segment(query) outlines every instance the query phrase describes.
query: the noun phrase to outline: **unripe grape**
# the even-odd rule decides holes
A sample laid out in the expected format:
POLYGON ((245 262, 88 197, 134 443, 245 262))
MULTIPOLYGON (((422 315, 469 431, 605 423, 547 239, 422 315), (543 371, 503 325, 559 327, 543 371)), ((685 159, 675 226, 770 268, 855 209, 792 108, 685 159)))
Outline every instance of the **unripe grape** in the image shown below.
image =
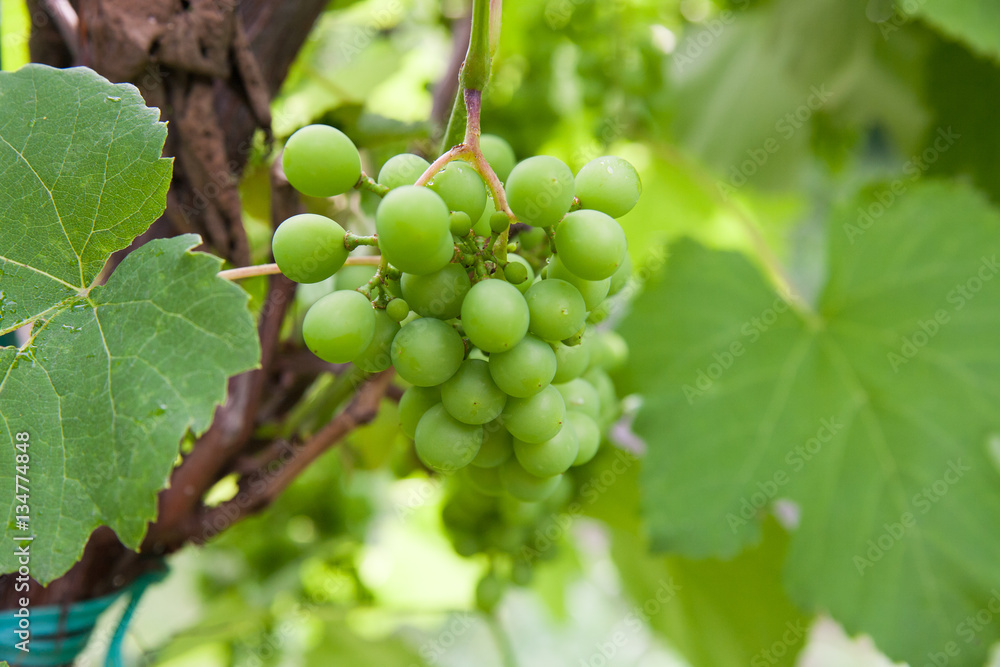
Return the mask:
POLYGON ((529 311, 523 295, 512 285, 504 281, 495 279, 488 279, 475 284, 465 297, 461 310, 462 324, 466 334, 475 346, 490 353, 508 351, 521 340, 527 332, 529 319, 529 311))
POLYGON ((302 324, 303 338, 308 348, 321 359, 333 363, 347 363, 358 357, 372 341, 376 324, 374 310, 368 298, 358 292, 350 291, 336 291, 317 301, 307 312, 302 324))
POLYGON ((382 166, 377 179, 378 183, 392 189, 405 185, 414 185, 419 178, 430 165, 424 158, 413 154, 404 153, 392 157, 382 166))
POLYGON ((584 326, 586 317, 586 306, 583 298, 577 289, 567 282, 555 279, 546 279, 531 286, 523 296, 529 308, 530 320, 529 330, 540 338, 550 341, 559 341, 572 336, 584 326))
POLYGON ((538 247, 544 243, 548 244, 547 235, 544 228, 536 227, 531 227, 520 232, 517 237, 523 250, 531 250, 538 247))
POLYGON ((599 281, 592 281, 583 279, 569 271, 559 259, 560 255, 556 254, 551 257, 547 266, 546 278, 563 280, 577 288, 583 298, 588 311, 594 311, 605 299, 610 291, 611 278, 599 281))
POLYGON ((523 283, 527 280, 528 274, 526 266, 511 259, 506 267, 504 267, 504 273, 506 280, 512 284, 517 285, 523 283))
POLYGON ((480 149, 489 164, 501 181, 505 182, 516 163, 516 156, 514 150, 507 141, 497 135, 489 134, 482 134, 480 138, 480 149))
POLYGON ((360 155, 352 141, 338 129, 325 125, 314 124, 303 127, 291 135, 285 145, 282 155, 282 167, 288 181, 298 191, 311 197, 329 197, 347 192, 359 181, 361 173, 360 155))
POLYGON ((561 475, 545 478, 540 478, 529 473, 519 464, 515 458, 512 458, 500 467, 500 477, 508 494, 519 500, 526 502, 531 502, 543 500, 552 494, 560 483, 561 475))
POLYGON ((613 331, 603 331, 594 335, 590 342, 591 366, 601 368, 607 371, 613 371, 622 366, 628 358, 628 345, 622 336, 613 331))
POLYGON ((379 246, 383 256, 394 266, 404 272, 416 274, 427 274, 438 270, 448 264, 454 253, 450 227, 450 214, 443 200, 432 191, 422 187, 404 185, 392 190, 382 199, 376 211, 376 227, 379 246))
POLYGON ((566 383, 581 376, 589 365, 590 353, 587 344, 568 346, 560 343, 555 346, 555 354, 557 363, 553 383, 566 383))
POLYGON ((403 295, 412 309, 424 317, 434 317, 440 319, 451 319, 460 316, 462 302, 472 286, 465 267, 451 262, 438 271, 424 275, 403 274, 401 281, 403 295))
POLYGON ((489 370, 498 387, 510 396, 524 398, 534 395, 549 385, 556 372, 556 356, 549 344, 529 334, 509 351, 490 354, 489 370))
POLYGON ((613 156, 604 156, 595 159, 588 163, 580 170, 575 179, 575 192, 583 208, 601 211, 614 218, 618 218, 629 212, 637 203, 642 191, 641 181, 634 167, 624 159, 613 156))
POLYGON ((596 421, 586 414, 576 411, 567 411, 567 426, 573 429, 577 437, 578 445, 578 453, 572 465, 577 466, 582 465, 593 459, 599 448, 601 440, 601 433, 596 421))
MULTIPOLYGON (((516 254, 509 254, 508 257, 509 262, 507 267, 505 267, 505 275, 507 275, 508 281, 512 282, 522 294, 527 292, 534 280, 534 272, 530 263, 524 258, 516 254), (525 279, 516 283, 513 282, 508 272, 517 264, 524 268, 525 274, 525 279)), ((515 276, 520 275, 520 271, 515 268, 515 276)))
POLYGON ((539 443, 554 437, 562 427, 566 412, 565 403, 560 393, 550 385, 534 395, 527 398, 509 398, 503 412, 503 424, 515 438, 528 442, 539 443))
POLYGON ((486 205, 486 188, 481 178, 472 166, 465 162, 460 160, 450 162, 427 183, 427 187, 440 195, 451 211, 461 211, 467 214, 471 220, 478 220, 483 213, 486 205))
POLYGON ((548 477, 562 473, 572 466, 577 457, 579 450, 579 442, 574 428, 567 423, 560 430, 556 435, 542 443, 529 443, 515 438, 513 445, 515 456, 523 468, 529 473, 538 477, 548 477))
POLYGON ((401 430, 410 438, 414 438, 417 425, 426 411, 441 402, 439 387, 425 387, 413 386, 405 390, 399 402, 399 417, 401 430))
POLYGON ((472 466, 487 468, 493 468, 502 464, 513 455, 513 438, 503 426, 502 419, 496 419, 483 426, 484 436, 483 443, 476 457, 472 462, 472 466))
POLYGON ((314 283, 323 281, 338 271, 344 264, 348 256, 348 251, 344 244, 345 230, 335 221, 324 216, 309 213, 292 216, 281 223, 275 232, 272 241, 272 252, 276 263, 283 274, 293 281, 301 283, 314 283))
POLYGON ((557 158, 549 156, 535 156, 518 163, 510 174, 505 187, 510 207, 519 221, 538 227, 547 227, 559 221, 567 213, 574 199, 574 181, 572 173, 568 166, 557 158))
POLYGON ((563 397, 567 410, 583 412, 594 419, 598 419, 601 411, 601 401, 596 388, 584 379, 578 378, 566 383, 557 385, 553 385, 563 397))
POLYGON ((386 307, 386 312, 390 318, 397 322, 401 322, 406 319, 410 312, 409 304, 404 299, 398 298, 394 298, 389 301, 386 307))
POLYGON ((471 359, 464 362, 455 374, 441 385, 442 402, 449 414, 463 423, 481 425, 496 419, 501 413, 508 397, 497 386, 491 377, 487 361, 471 359))
POLYGON ((334 276, 334 285, 336 290, 355 290, 360 287, 367 284, 375 274, 377 270, 376 266, 366 265, 354 265, 352 266, 345 266, 338 270, 334 276))
POLYGON ((475 490, 484 495, 497 497, 502 495, 505 490, 497 467, 477 467, 474 463, 464 468, 463 473, 469 483, 475 490))
POLYGON ((591 384, 597 391, 600 401, 600 414, 597 424, 604 430, 621 416, 621 406, 613 382, 604 370, 597 368, 589 368, 581 378, 591 384))
POLYGON ((621 226, 611 217, 598 211, 588 210, 580 210, 569 213, 559 226, 556 237, 556 248, 561 260, 569 271, 584 279, 598 281, 611 277, 623 262, 626 252, 626 238, 621 226))
POLYGON ((420 318, 403 325, 401 329, 396 335, 391 346, 391 356, 393 365, 403 379, 417 386, 432 386, 441 384, 452 376, 458 369, 464 357, 465 348, 461 338, 456 330, 441 320, 431 318, 420 318))
POLYGON ((414 440, 416 452, 421 461, 430 468, 439 472, 453 472, 466 466, 474 459, 480 448, 483 437, 482 426, 465 424, 455 419, 440 404, 432 407, 421 417, 416 429, 414 440))
POLYGON ((375 327, 372 341, 367 347, 354 361, 355 365, 366 372, 373 373, 380 372, 388 369, 391 364, 390 347, 393 339, 400 328, 399 323, 393 319, 382 309, 375 309, 375 327))
POLYGON ((490 228, 493 234, 500 234, 509 227, 510 220, 506 213, 502 211, 495 211, 490 218, 490 228))
POLYGON ((632 268, 631 260, 627 251, 621 264, 611 278, 609 294, 614 295, 621 291, 625 286, 631 276, 632 268))
POLYGON ((472 223, 467 213, 460 211, 453 211, 450 215, 450 223, 451 233, 459 238, 467 236, 470 232, 472 228, 472 223))
POLYGON ((474 233, 479 236, 489 237, 491 235, 490 220, 492 216, 496 211, 494 201, 491 195, 487 192, 487 203, 480 218, 474 223, 473 228, 474 233))

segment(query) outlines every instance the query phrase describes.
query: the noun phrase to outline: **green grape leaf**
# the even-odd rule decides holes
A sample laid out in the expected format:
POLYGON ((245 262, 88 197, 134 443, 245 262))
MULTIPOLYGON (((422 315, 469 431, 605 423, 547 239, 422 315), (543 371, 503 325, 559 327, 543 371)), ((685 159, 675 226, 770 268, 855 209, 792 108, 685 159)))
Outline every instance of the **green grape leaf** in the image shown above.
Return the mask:
MULTIPOLYGON (((163 211, 172 163, 160 157, 167 129, 131 85, 114 85, 87 69, 59 70, 31 64, 14 73, 0 73, 0 319, 0 334, 25 326, 29 340, 19 347, 0 347, 0 491, 10 504, 4 527, 4 539, 31 537, 30 573, 44 584, 61 575, 78 559, 91 532, 101 524, 113 528, 126 546, 138 548, 148 522, 155 517, 157 492, 165 486, 185 431, 201 432, 208 427, 216 405, 225 399, 227 377, 257 365, 258 341, 244 290, 217 276, 221 259, 189 251, 201 241, 194 235, 150 242, 128 255, 103 286, 99 276, 112 252, 125 247, 163 211)), ((12 548, 0 556, 0 572, 14 572, 20 564, 12 548)))
POLYGON ((1000 352, 994 341, 1000 325, 1000 217, 980 195, 962 187, 930 182, 898 188, 878 187, 845 207, 829 224, 828 280, 817 313, 805 315, 787 305, 743 255, 709 250, 687 239, 673 245, 664 275, 649 284, 622 328, 634 354, 621 382, 646 397, 634 426, 650 445, 642 477, 644 510, 654 546, 693 556, 732 556, 761 538, 760 518, 777 499, 790 499, 800 512, 785 564, 785 580, 792 598, 804 609, 829 611, 850 633, 867 632, 889 656, 919 664, 943 651, 953 664, 982 664, 990 644, 1000 636, 1000 626, 976 624, 976 614, 1000 612, 1000 478, 996 453, 1000 419, 1000 352))
POLYGON ((171 174, 171 160, 160 158, 166 135, 166 124, 158 122, 158 110, 147 108, 137 89, 129 84, 112 84, 91 70, 80 68, 60 70, 40 65, 28 65, 14 73, 0 73, 0 220, 0 280, 0 334, 20 326, 29 319, 79 294, 92 284, 112 252, 124 248, 162 212, 171 174))
MULTIPOLYGON (((222 260, 208 254, 188 252, 201 241, 195 235, 152 241, 128 255, 104 286, 97 286, 74 304, 57 310, 35 326, 29 347, 0 349, 0 493, 12 501, 4 528, 6 541, 29 532, 18 527, 14 501, 17 433, 27 433, 29 466, 20 483, 28 488, 32 542, 31 574, 44 583, 62 574, 79 558, 89 534, 101 524, 113 528, 126 546, 137 548, 156 509, 156 493, 165 486, 178 453, 178 444, 185 431, 202 432, 209 426, 216 405, 224 400, 227 377, 256 365, 259 353, 254 323, 246 307, 246 292, 217 275, 222 260)), ((0 571, 17 570, 17 557, 10 551, 0 556, 0 571)))
MULTIPOLYGON (((960 2, 929 2, 924 0, 913 3, 902 2, 898 3, 905 12, 911 8, 929 24, 948 36, 959 40, 979 53, 1000 61, 1000 6, 992 0, 964 0, 960 2)), ((888 39, 895 28, 899 28, 899 19, 888 21, 881 29, 888 39)))
POLYGON ((640 539, 620 531, 613 533, 612 553, 626 589, 653 629, 667 637, 693 667, 714 667, 718 665, 738 665, 791 667, 807 642, 811 619, 795 607, 781 587, 781 565, 787 549, 788 535, 772 520, 765 524, 765 538, 760 545, 745 551, 732 560, 705 559, 697 560, 676 556, 651 556, 640 539), (653 601, 667 599, 659 608, 653 601))

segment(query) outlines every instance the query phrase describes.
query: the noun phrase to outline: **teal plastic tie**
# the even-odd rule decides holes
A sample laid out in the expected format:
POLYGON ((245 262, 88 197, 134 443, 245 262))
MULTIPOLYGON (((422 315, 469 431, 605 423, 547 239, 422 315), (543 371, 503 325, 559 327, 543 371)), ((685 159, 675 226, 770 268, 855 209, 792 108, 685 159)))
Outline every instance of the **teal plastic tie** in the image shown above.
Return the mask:
POLYGON ((86 648, 100 616, 124 594, 130 597, 110 643, 105 662, 106 667, 124 667, 123 646, 129 625, 142 596, 148 587, 166 577, 166 568, 144 573, 128 586, 109 595, 64 606, 60 605, 29 607, 30 637, 29 652, 22 651, 13 645, 21 640, 16 635, 21 618, 15 615, 16 610, 4 610, 0 615, 0 660, 5 660, 13 667, 56 667, 69 664, 86 648))

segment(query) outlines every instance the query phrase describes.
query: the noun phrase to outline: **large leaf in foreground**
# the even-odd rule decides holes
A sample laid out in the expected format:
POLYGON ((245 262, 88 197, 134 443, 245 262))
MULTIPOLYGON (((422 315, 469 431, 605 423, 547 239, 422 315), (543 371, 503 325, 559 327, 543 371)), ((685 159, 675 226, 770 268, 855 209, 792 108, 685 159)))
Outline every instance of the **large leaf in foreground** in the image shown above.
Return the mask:
POLYGON ((112 84, 91 70, 80 68, 61 70, 32 64, 12 73, 0 73, 0 221, 0 333, 15 328, 26 320, 89 288, 112 252, 125 247, 162 212, 171 173, 171 161, 160 157, 166 135, 166 124, 158 122, 158 110, 147 108, 137 89, 129 84, 112 84))
MULTIPOLYGON (((0 494, 13 500, 14 433, 30 434, 28 486, 30 494, 33 576, 44 582, 60 575, 79 558, 89 533, 100 524, 112 527, 126 546, 137 547, 156 509, 156 492, 164 487, 178 452, 178 442, 186 431, 202 432, 209 425, 215 406, 225 398, 227 377, 255 365, 258 355, 254 324, 246 307, 247 295, 242 289, 216 276, 222 260, 208 254, 188 252, 201 241, 194 235, 150 242, 129 255, 105 284, 36 326, 31 346, 20 352, 14 348, 0 348, 0 471, 0 494)), ((19 534, 12 506, 5 523, 5 540, 19 534)), ((18 564, 9 549, 0 558, 0 571, 13 571, 18 564)))
POLYGON ((655 546, 695 556, 731 556, 760 538, 760 515, 776 497, 796 501, 802 519, 792 538, 784 576, 792 594, 803 607, 829 611, 851 632, 868 632, 888 655, 920 664, 945 650, 951 665, 980 665, 1000 629, 994 622, 972 631, 967 619, 1000 603, 1000 476, 988 452, 1000 425, 1000 263, 1000 218, 980 196, 966 189, 931 183, 912 187, 886 206, 869 206, 873 198, 889 202, 890 189, 879 190, 850 206, 829 226, 829 279, 817 314, 805 316, 789 309, 745 258, 683 241, 674 246, 664 275, 647 289, 623 327, 634 353, 626 382, 647 396, 635 426, 651 446, 643 478, 644 508, 655 546))

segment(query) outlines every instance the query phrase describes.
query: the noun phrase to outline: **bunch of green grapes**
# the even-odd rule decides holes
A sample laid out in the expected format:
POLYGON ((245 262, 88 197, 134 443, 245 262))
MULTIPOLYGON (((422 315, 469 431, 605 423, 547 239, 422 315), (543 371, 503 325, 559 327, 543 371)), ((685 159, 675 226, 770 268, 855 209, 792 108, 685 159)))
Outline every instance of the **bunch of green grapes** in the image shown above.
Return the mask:
MULTIPOLYGON (((440 473, 462 472, 462 478, 478 494, 537 504, 555 493, 566 470, 592 460, 606 430, 618 413, 618 400, 606 371, 626 355, 625 342, 614 333, 592 330, 604 315, 606 299, 622 289, 629 276, 625 234, 616 219, 634 207, 642 189, 634 166, 617 157, 598 157, 575 174, 558 158, 537 155, 517 163, 510 145, 499 137, 483 135, 480 148, 493 173, 480 174, 475 158, 451 160, 433 174, 426 159, 405 153, 387 160, 374 183, 362 175, 358 151, 348 137, 328 126, 307 126, 290 137, 281 159, 290 184, 308 195, 332 196, 360 186, 381 194, 374 221, 381 264, 364 285, 324 295, 310 307, 301 326, 305 343, 319 358, 336 363, 352 362, 368 373, 392 368, 409 385, 400 401, 401 426, 425 466, 440 473), (510 206, 498 211, 502 197, 510 206)), ((331 218, 306 214, 287 219, 275 232, 272 252, 281 271, 295 281, 324 281, 346 264, 352 237, 331 218)))

